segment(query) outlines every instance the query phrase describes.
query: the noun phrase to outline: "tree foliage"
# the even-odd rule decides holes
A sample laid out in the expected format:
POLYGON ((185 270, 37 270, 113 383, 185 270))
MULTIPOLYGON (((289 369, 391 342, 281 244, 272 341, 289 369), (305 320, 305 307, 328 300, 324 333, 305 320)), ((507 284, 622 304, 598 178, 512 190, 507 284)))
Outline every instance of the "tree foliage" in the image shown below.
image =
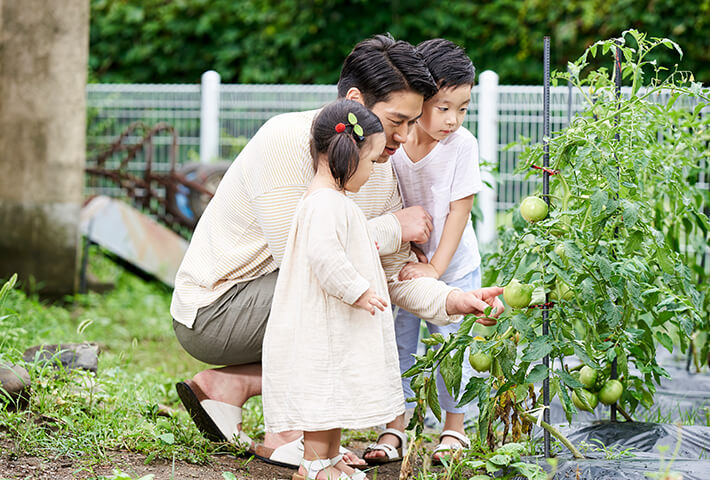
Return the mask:
MULTIPOLYGON (((670 38, 681 45, 686 54, 678 67, 694 72, 698 81, 710 81, 710 36, 699 34, 710 28, 710 0, 696 2, 664 0, 603 2, 598 0, 572 0, 565 2, 546 0, 497 0, 489 2, 451 1, 444 3, 427 0, 392 1, 352 0, 171 0, 91 0, 90 69, 93 79, 103 82, 134 82, 143 83, 196 82, 204 70, 215 69, 227 83, 335 83, 344 57, 359 40, 378 33, 391 32, 393 36, 415 44, 428 38, 445 37, 464 47, 479 71, 490 69, 498 72, 502 84, 539 84, 542 76, 542 37, 549 34, 552 39, 553 67, 562 70, 596 39, 617 36, 626 28, 634 28, 654 36, 670 38)), ((666 64, 678 62, 671 52, 661 52, 657 61, 666 64)))

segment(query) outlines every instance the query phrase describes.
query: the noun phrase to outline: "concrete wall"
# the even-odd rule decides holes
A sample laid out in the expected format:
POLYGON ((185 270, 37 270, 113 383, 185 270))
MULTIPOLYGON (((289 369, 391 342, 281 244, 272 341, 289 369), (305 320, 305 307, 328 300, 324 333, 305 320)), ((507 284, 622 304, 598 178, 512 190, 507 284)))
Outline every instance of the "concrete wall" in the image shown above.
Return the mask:
POLYGON ((0 0, 0 280, 18 272, 20 281, 27 284, 33 276, 44 295, 53 296, 74 292, 76 288, 79 245, 78 221, 82 198, 83 171, 85 158, 85 92, 88 56, 89 0, 0 0))

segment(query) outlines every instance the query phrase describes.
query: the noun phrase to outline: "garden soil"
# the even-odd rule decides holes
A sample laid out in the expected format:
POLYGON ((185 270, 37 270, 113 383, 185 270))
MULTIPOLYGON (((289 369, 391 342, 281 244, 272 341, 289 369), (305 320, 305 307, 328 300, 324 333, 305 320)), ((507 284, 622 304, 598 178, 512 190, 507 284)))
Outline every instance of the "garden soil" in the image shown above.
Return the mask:
MULTIPOLYGON (((115 469, 119 469, 135 480, 150 474, 154 475, 153 480, 179 480, 183 479, 224 480, 223 472, 231 472, 238 480, 290 480, 294 470, 275 466, 256 459, 239 458, 229 455, 215 455, 209 464, 198 465, 182 461, 174 461, 156 459, 147 464, 145 455, 121 451, 106 453, 110 460, 99 465, 85 466, 81 459, 62 456, 51 458, 44 458, 28 456, 17 456, 12 453, 12 441, 0 437, 0 480, 11 479, 30 479, 55 480, 111 478, 115 469)), ((399 480, 401 461, 377 467, 375 477, 373 469, 368 476, 380 480, 399 480)), ((347 446, 359 455, 365 450, 365 442, 355 442, 347 446)), ((422 467, 420 463, 415 463, 415 470, 422 467)), ((434 444, 425 446, 430 450, 434 448, 434 444)))

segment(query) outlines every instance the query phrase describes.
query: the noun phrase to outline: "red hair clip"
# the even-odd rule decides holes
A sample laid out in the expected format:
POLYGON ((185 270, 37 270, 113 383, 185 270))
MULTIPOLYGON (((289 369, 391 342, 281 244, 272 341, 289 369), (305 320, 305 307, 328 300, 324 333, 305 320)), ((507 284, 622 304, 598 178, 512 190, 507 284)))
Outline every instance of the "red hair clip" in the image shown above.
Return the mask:
POLYGON ((335 131, 338 133, 341 133, 345 131, 346 126, 342 123, 338 123, 335 127, 335 131))

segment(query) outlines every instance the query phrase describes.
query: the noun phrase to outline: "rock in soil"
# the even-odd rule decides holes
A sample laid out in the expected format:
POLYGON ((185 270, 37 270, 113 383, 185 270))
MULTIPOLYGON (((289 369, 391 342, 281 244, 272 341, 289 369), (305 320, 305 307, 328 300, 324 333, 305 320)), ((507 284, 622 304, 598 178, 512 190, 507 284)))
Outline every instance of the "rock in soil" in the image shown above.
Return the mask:
POLYGON ((29 401, 31 380, 28 372, 23 366, 6 364, 0 366, 0 403, 9 403, 8 407, 12 409, 16 408, 21 409, 26 407, 29 401))
POLYGON ((27 363, 36 362, 50 364, 55 364, 59 361, 63 367, 69 370, 74 369, 84 369, 96 373, 98 368, 98 360, 99 348, 97 344, 92 342, 84 342, 82 343, 71 343, 47 345, 39 345, 28 348, 23 354, 23 358, 27 363))

